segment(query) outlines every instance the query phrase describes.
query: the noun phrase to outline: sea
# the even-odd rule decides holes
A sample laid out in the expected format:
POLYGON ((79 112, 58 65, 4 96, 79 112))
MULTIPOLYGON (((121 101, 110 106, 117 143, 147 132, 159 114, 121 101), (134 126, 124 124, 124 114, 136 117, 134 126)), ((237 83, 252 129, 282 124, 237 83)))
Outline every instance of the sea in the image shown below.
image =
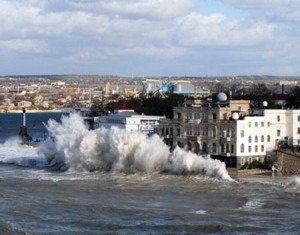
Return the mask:
POLYGON ((177 147, 172 153, 159 136, 155 135, 149 136, 139 133, 128 133, 117 128, 89 130, 80 116, 74 114, 52 113, 27 113, 26 124, 29 134, 40 141, 38 146, 24 145, 18 138, 19 129, 22 124, 22 113, 1 113, 0 118, 0 234, 72 234, 76 235, 87 234, 294 234, 300 234, 300 176, 271 175, 239 176, 229 173, 224 164, 207 156, 198 156, 177 147))

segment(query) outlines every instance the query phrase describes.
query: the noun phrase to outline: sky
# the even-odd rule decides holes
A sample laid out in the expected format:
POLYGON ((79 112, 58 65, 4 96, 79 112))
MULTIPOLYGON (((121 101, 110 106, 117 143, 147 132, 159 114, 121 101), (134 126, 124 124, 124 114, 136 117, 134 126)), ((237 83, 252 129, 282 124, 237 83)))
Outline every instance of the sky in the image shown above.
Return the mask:
POLYGON ((253 75, 300 76, 300 0, 25 0, 0 0, 0 75, 40 75, 63 74, 137 76, 222 76, 253 75))

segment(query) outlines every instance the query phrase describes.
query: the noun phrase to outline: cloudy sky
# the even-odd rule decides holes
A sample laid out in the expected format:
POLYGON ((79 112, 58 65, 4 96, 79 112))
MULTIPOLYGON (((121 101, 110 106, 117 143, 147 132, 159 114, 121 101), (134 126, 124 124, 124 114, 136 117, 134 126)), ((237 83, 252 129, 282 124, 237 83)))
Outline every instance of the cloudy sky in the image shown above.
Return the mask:
POLYGON ((64 74, 107 74, 125 76, 214 76, 237 75, 300 75, 300 0, 0 0, 0 75, 64 74))

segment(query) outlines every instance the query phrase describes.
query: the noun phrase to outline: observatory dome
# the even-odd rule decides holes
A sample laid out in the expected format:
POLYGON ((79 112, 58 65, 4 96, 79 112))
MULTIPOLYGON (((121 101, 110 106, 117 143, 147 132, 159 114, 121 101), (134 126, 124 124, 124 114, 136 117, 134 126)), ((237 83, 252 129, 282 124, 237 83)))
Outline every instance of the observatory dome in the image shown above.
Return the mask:
POLYGON ((227 95, 225 93, 221 92, 222 93, 218 93, 217 98, 216 96, 217 101, 221 101, 222 102, 227 101, 227 95))

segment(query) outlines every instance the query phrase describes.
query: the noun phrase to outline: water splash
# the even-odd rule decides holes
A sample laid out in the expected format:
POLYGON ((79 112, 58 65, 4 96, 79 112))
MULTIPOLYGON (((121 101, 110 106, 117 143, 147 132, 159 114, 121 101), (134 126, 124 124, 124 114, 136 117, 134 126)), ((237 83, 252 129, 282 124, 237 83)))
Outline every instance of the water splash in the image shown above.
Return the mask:
POLYGON ((47 162, 44 156, 38 153, 38 149, 31 146, 23 145, 21 145, 21 142, 19 138, 15 137, 16 138, 10 138, 7 140, 2 144, 0 144, 0 163, 4 164, 8 164, 20 166, 29 167, 44 168, 47 164, 47 162))
POLYGON ((47 158, 50 164, 54 164, 64 163, 69 169, 77 171, 86 171, 120 172, 129 173, 142 172, 149 173, 166 171, 173 174, 198 174, 228 180, 232 180, 227 171, 224 163, 209 158, 205 158, 179 148, 177 148, 171 153, 160 137, 157 135, 148 136, 142 133, 134 132, 130 132, 114 127, 110 129, 100 128, 92 131, 87 128, 83 120, 76 114, 72 114, 68 117, 64 115, 60 123, 53 120, 49 120, 46 126, 50 134, 54 139, 54 141, 47 141, 41 145, 40 150, 47 158))
POLYGON ((285 191, 290 192, 300 193, 300 177, 298 176, 294 176, 290 178, 289 178, 285 186, 285 191))

